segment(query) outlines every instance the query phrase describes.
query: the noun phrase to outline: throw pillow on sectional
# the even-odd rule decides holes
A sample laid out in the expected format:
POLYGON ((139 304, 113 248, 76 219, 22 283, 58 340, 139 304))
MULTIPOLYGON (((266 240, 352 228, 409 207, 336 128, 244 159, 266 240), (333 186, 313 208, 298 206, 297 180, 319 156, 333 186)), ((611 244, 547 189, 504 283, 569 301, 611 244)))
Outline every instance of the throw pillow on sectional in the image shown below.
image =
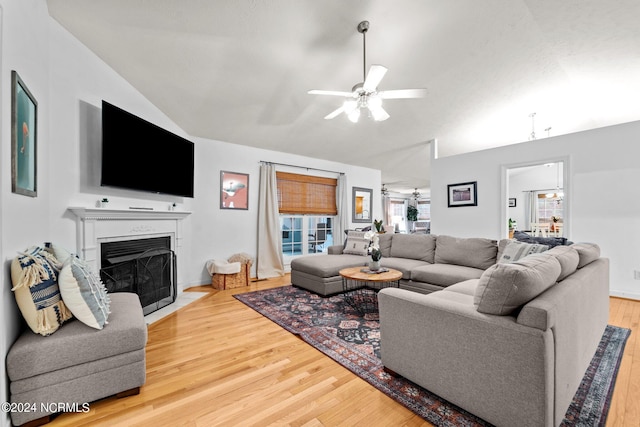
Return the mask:
POLYGON ((368 254, 368 248, 370 244, 370 240, 364 237, 365 233, 364 231, 349 231, 344 246, 343 253, 348 254, 360 255, 365 256, 368 254))
POLYGON ((110 300, 106 289, 102 281, 98 275, 94 273, 88 264, 81 260, 77 256, 73 255, 67 258, 63 265, 59 275, 59 286, 62 297, 66 305, 76 318, 88 326, 97 329, 103 329, 104 325, 108 323, 108 318, 110 311, 110 300))
POLYGON ((58 244, 47 242, 45 246, 46 250, 54 255, 62 264, 58 279, 58 283, 63 301, 76 318, 86 325, 96 329, 102 329, 107 322, 110 311, 110 302, 106 288, 98 275, 93 273, 91 267, 77 256, 58 244))
POLYGON ((61 296, 57 278, 60 267, 59 261, 50 253, 40 246, 34 246, 21 253, 12 261, 11 268, 12 289, 18 306, 27 324, 33 332, 45 336, 52 334, 66 321, 73 317, 71 312, 66 306, 61 296))
POLYGON ((544 252, 548 250, 550 246, 538 244, 533 244, 517 241, 509 241, 503 251, 501 256, 498 260, 498 263, 511 263, 519 260, 531 254, 544 252))

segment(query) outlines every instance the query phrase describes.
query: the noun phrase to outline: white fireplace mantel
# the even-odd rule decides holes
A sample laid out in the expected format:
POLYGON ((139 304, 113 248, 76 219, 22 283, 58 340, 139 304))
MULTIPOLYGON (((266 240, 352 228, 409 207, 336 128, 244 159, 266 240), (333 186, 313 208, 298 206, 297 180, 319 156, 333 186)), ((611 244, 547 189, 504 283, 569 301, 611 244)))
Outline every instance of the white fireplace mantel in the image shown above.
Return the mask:
POLYGON ((108 221, 113 220, 158 220, 162 219, 181 220, 192 213, 191 212, 181 211, 161 211, 157 210, 135 209, 118 210, 114 209, 96 208, 70 207, 69 210, 73 212, 79 219, 86 220, 104 220, 108 221))
POLYGON ((99 241, 110 240, 122 240, 148 237, 160 235, 170 235, 172 239, 172 250, 178 253, 182 244, 183 233, 182 228, 182 220, 192 213, 191 212, 181 211, 168 211, 137 209, 116 209, 72 207, 67 209, 76 215, 77 240, 77 253, 88 263, 94 267, 96 272, 100 270, 99 249, 99 241))

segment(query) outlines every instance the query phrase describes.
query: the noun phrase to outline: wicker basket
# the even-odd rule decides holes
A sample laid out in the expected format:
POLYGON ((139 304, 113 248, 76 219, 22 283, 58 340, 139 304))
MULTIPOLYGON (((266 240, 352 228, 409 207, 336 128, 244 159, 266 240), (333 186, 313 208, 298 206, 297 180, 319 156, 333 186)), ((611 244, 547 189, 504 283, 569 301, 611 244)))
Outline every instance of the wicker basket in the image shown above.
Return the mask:
POLYGON ((239 273, 231 274, 213 274, 212 279, 212 286, 216 289, 220 290, 236 288, 246 286, 248 286, 250 282, 250 273, 252 264, 251 262, 241 263, 241 269, 239 273))

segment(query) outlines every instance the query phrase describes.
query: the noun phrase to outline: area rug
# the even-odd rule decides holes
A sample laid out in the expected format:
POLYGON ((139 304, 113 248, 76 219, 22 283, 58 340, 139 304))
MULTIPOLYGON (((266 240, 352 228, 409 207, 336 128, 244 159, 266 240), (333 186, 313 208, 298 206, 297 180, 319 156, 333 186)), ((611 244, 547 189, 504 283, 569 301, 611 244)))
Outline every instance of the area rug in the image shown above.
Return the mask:
MULTIPOLYGON (((235 295, 237 299, 303 340, 339 363, 378 389, 436 426, 489 426, 490 424, 401 377, 392 377, 384 371, 380 356, 380 340, 378 313, 361 315, 347 303, 342 295, 323 297, 292 285, 235 295)), ((604 426, 608 412, 617 374, 624 349, 630 330, 608 325, 599 346, 561 426, 604 426)))

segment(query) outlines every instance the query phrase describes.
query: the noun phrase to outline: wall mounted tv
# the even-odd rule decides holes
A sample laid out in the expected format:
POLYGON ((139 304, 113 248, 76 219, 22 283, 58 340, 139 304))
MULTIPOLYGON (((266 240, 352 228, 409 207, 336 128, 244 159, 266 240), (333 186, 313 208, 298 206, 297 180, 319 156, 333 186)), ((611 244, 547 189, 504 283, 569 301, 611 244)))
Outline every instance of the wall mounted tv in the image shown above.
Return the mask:
POLYGON ((187 140, 138 117, 103 100, 102 105, 102 160, 101 185, 192 198, 194 194, 194 144, 187 140))

